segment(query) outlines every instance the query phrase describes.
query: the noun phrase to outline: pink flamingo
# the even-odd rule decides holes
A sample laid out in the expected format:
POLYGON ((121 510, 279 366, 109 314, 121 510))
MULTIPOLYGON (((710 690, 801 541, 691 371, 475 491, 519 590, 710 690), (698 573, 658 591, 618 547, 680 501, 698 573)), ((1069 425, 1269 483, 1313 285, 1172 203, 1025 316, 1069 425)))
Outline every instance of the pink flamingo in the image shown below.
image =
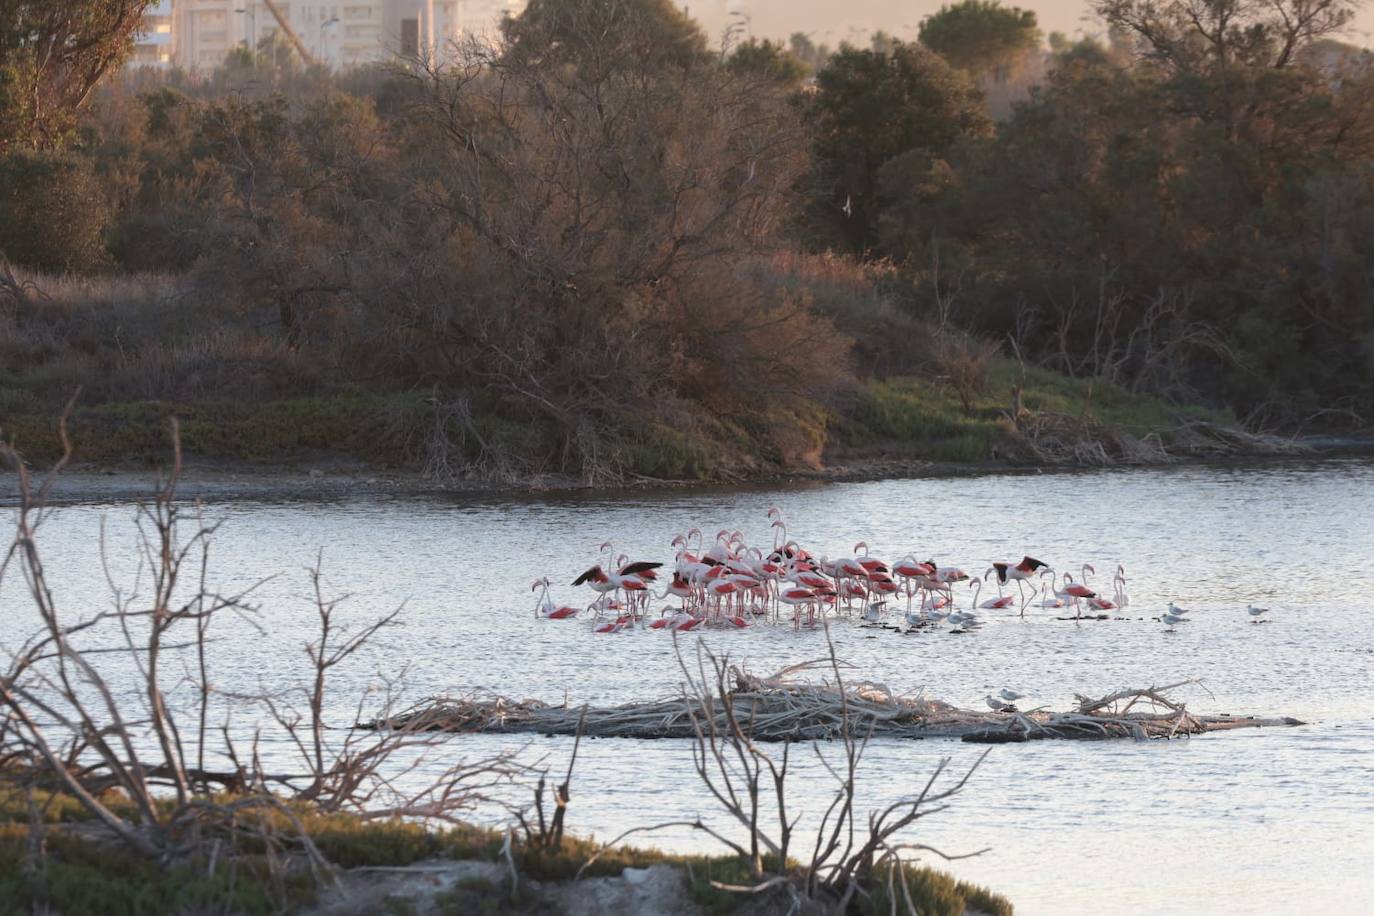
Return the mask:
POLYGON ((535 608, 536 617, 542 617, 548 619, 567 619, 575 617, 579 612, 578 608, 565 605, 557 605, 549 598, 550 581, 546 576, 533 582, 531 590, 542 588, 541 596, 537 601, 535 608))
POLYGON ((981 593, 982 579, 972 579, 969 584, 975 593, 971 603, 977 607, 984 609, 1004 609, 1009 607, 1016 601, 1011 595, 1000 595, 996 598, 990 598, 979 604, 978 599, 981 593))

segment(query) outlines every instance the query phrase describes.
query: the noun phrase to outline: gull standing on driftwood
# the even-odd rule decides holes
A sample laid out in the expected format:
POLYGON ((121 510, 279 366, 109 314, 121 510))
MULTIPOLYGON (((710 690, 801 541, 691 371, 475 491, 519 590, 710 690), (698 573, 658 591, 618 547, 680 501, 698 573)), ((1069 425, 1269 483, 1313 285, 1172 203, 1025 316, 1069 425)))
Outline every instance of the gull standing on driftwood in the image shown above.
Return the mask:
POLYGON ((985 697, 986 705, 995 712, 1002 712, 1007 711, 1011 708, 1010 704, 1003 702, 990 694, 985 697))

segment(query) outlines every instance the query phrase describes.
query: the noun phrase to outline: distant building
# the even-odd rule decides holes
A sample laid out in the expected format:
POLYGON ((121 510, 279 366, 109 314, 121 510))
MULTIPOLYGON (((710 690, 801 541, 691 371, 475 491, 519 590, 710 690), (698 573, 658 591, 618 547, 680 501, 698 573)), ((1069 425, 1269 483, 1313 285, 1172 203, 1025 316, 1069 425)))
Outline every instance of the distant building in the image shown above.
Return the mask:
POLYGON ((337 70, 419 53, 424 48, 440 58, 449 43, 466 35, 495 36, 503 18, 522 12, 526 0, 286 0, 159 0, 147 11, 130 66, 176 66, 189 71, 208 71, 220 66, 234 47, 255 47, 283 30, 279 15, 314 59, 337 70))
POLYGON ((238 4, 230 0, 172 0, 175 44, 176 50, 174 61, 177 66, 188 71, 209 71, 221 65, 231 49, 243 43, 248 38, 247 27, 234 12, 238 4))
POLYGON ((136 34, 134 48, 130 58, 130 66, 169 67, 173 65, 175 52, 173 13, 173 0, 157 0, 145 11, 140 28, 136 34))
POLYGON ((467 36, 496 38, 501 22, 508 16, 518 15, 525 7, 525 0, 390 0, 384 3, 383 33, 387 40, 387 52, 415 56, 427 50, 429 55, 442 59, 448 46, 453 42, 467 36))

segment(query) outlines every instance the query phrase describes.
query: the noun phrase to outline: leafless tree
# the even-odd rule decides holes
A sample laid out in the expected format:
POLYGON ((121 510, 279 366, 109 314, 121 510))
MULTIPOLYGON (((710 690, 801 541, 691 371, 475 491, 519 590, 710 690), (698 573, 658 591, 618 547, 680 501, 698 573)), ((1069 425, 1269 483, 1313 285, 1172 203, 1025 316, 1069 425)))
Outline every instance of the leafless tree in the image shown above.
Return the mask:
MULTIPOLYGON (((751 862, 755 883, 733 889, 753 894, 784 887, 797 898, 818 902, 844 913, 850 900, 880 879, 905 881, 904 862, 914 852, 929 852, 946 859, 960 858, 923 844, 902 839, 919 820, 946 809, 945 803, 963 789, 983 757, 962 777, 940 787, 949 760, 940 763, 917 796, 904 798, 871 812, 863 819, 857 781, 872 728, 849 709, 842 669, 827 630, 828 664, 841 700, 838 762, 832 761, 818 743, 812 745, 815 756, 835 781, 835 793, 820 820, 807 858, 795 863, 792 858, 799 816, 788 795, 792 742, 783 742, 781 751, 768 751, 752 739, 752 711, 734 706, 732 683, 739 671, 699 643, 694 667, 678 656, 686 681, 684 697, 696 731, 691 751, 697 776, 728 817, 747 832, 745 843, 726 842, 751 862)), ((917 910, 907 897, 907 911, 915 916, 917 910)))
MULTIPOLYGON (((111 597, 110 607, 78 617, 63 611, 38 544, 52 489, 70 454, 65 415, 59 427, 65 454, 49 474, 37 483, 21 456, 10 444, 0 445, 0 457, 18 477, 15 534, 0 566, 0 581, 21 579, 37 617, 36 633, 8 650, 9 663, 0 676, 0 777, 30 791, 38 785, 72 797, 112 834, 142 855, 165 861, 212 847, 266 849, 278 874, 302 854, 320 878, 327 869, 297 811, 349 811, 365 819, 404 817, 452 824, 488 790, 524 771, 502 756, 449 764, 437 775, 417 775, 442 737, 399 729, 338 732, 327 725, 329 674, 397 618, 400 609, 354 629, 339 618, 340 599, 325 596, 319 566, 310 571, 320 626, 318 638, 306 646, 310 678, 299 713, 288 690, 235 696, 214 684, 213 622, 227 615, 250 627, 259 627, 251 597, 261 582, 221 593, 210 582, 210 543, 216 527, 176 497, 181 468, 177 431, 172 425, 173 461, 151 500, 137 509, 137 573, 133 588, 117 583, 102 534, 101 553, 111 597), (237 740, 228 716, 245 705, 250 711, 266 709, 299 749, 300 772, 269 771, 259 755, 258 732, 237 740), (227 768, 211 769, 214 755, 228 761, 227 768), (213 729, 210 718, 223 712, 226 721, 213 729), (100 636, 114 636, 115 644, 94 644, 100 636), (181 661, 185 677, 172 672, 181 661)), ((392 706, 394 684, 383 689, 383 715, 392 706)), ((42 818, 34 816, 34 841, 41 846, 42 818)))
POLYGON ((1094 8, 1107 22, 1139 37, 1147 55, 1174 69, 1192 73, 1211 66, 1247 65, 1282 69, 1296 64, 1298 52, 1317 41, 1342 32, 1350 25, 1361 0, 1096 0, 1094 8))
POLYGON ((416 60, 405 72, 412 98, 411 118, 434 152, 420 197, 427 215, 482 273, 437 304, 420 297, 396 318, 420 346, 442 352, 449 378, 481 384, 550 421, 562 439, 564 456, 590 475, 618 476, 616 429, 649 420, 655 407, 710 398, 709 409, 725 414, 744 405, 743 392, 784 405, 840 371, 844 342, 800 302, 754 282, 743 269, 748 258, 776 244, 778 229, 790 215, 807 148, 802 127, 781 86, 686 56, 666 62, 654 56, 633 16, 600 30, 574 16, 560 26, 575 31, 576 62, 558 65, 528 46, 460 44, 442 62, 416 60))

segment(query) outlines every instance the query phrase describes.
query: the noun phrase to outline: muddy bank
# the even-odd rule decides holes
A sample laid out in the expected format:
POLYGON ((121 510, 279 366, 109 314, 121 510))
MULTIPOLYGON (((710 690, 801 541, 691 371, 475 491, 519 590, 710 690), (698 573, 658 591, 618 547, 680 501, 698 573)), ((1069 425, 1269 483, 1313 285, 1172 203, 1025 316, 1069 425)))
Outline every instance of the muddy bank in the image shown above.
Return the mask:
MULTIPOLYGON (((1024 464, 1007 461, 941 462, 883 454, 839 457, 823 468, 768 472, 728 481, 675 480, 639 477, 618 485, 592 484, 572 475, 540 475, 513 481, 463 480, 436 480, 414 471, 373 469, 359 462, 328 459, 291 466, 188 461, 177 488, 183 499, 216 502, 244 499, 287 501, 345 500, 355 498, 482 495, 531 495, 593 491, 603 492, 693 488, 772 487, 880 480, 1014 474, 1076 473, 1110 468, 1060 464, 1024 464)), ((133 501, 150 496, 160 471, 148 466, 75 464, 65 470, 52 488, 50 503, 65 504, 133 501)), ((1278 462, 1359 456, 1374 453, 1374 440, 1300 438, 1301 452, 1184 458, 1149 466, 1183 466, 1204 464, 1261 465, 1278 462)), ((17 477, 11 473, 0 474, 0 506, 17 502, 17 477)), ((41 479, 41 469, 36 469, 35 480, 41 479)))
POLYGON ((522 877, 513 903, 508 883, 510 874, 504 865, 481 861, 429 860, 402 867, 365 867, 340 872, 337 884, 323 893, 318 904, 302 912, 307 916, 363 916, 367 914, 404 912, 419 915, 464 912, 563 914, 567 916, 597 916, 601 914, 636 914, 640 916, 696 916, 706 911, 693 901, 686 870, 667 864, 625 869, 619 876, 588 878, 580 881, 544 882, 522 877))
MULTIPOLYGON (((873 460, 821 469, 771 473, 728 482, 639 478, 619 485, 590 484, 572 475, 542 475, 515 481, 437 480, 412 471, 373 471, 355 466, 341 467, 329 465, 296 467, 249 465, 200 465, 188 462, 177 485, 182 499, 216 501, 243 499, 270 500, 325 500, 388 496, 503 495, 751 486, 777 486, 931 476, 956 476, 1004 473, 1040 473, 1050 469, 1015 466, 1000 462, 954 464, 917 461, 873 460)), ((50 503, 61 504, 134 501, 151 495, 160 471, 150 468, 74 465, 63 472, 52 488, 50 503)), ((18 497, 17 477, 8 473, 0 479, 0 505, 14 504, 18 497)))

